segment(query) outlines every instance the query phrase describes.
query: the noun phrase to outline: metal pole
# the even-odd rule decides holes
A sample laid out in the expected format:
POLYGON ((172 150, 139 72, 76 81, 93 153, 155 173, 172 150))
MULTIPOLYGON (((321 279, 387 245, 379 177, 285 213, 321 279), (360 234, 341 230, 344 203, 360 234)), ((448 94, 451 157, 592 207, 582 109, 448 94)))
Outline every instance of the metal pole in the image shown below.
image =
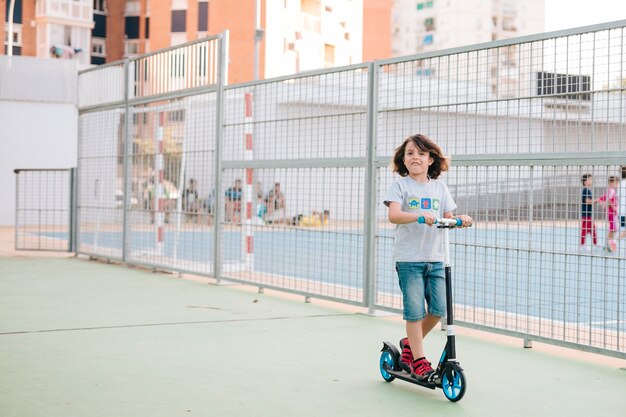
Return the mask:
POLYGON ((221 186, 222 170, 221 165, 222 159, 221 150, 223 131, 223 107, 224 85, 226 85, 228 64, 227 66, 229 30, 227 30, 219 37, 218 46, 218 61, 215 121, 216 119, 216 132, 214 162, 214 169, 215 181, 214 188, 215 192, 214 199, 214 234, 213 263, 214 277, 219 283, 221 279, 221 237, 222 229, 221 225, 222 221, 222 199, 221 186))
POLYGON ((125 105, 124 109, 125 115, 125 126, 123 134, 123 147, 124 151, 123 160, 123 179, 124 183, 123 190, 123 203, 122 208, 123 212, 122 247, 122 262, 127 262, 128 256, 128 247, 127 243, 128 237, 128 213, 131 189, 129 185, 130 180, 129 171, 129 161, 128 154, 132 148, 129 144, 130 130, 130 126, 132 122, 129 103, 130 93, 129 95, 130 87, 130 60, 126 59, 123 69, 124 73, 124 95, 125 105))
POLYGON ((16 169, 14 172, 16 175, 15 201, 15 231, 14 229, 15 236, 14 243, 15 241, 14 249, 17 250, 19 249, 18 239, 19 237, 18 231, 20 226, 19 221, 19 177, 20 171, 16 169))
POLYGON ((259 79, 259 69, 260 47, 260 43, 263 39, 264 35, 264 31, 261 27, 261 0, 256 0, 255 5, 255 22, 254 45, 254 79, 255 81, 259 79))
POLYGON ((375 160, 376 152, 377 118, 378 66, 375 62, 368 65, 368 92, 367 115, 367 134, 366 165, 365 170, 366 174, 365 183, 364 238, 364 264, 363 301, 368 308, 368 314, 373 314, 375 309, 376 291, 376 279, 375 275, 376 255, 376 180, 377 176, 375 160))
POLYGON ((8 38, 7 55, 12 57, 13 53, 13 28, 14 14, 14 10, 15 0, 11 0, 10 2, 8 18, 8 38))
POLYGON ((75 209, 76 199, 75 201, 76 184, 75 180, 76 176, 76 168, 71 168, 69 171, 69 180, 70 184, 69 195, 70 199, 69 206, 69 213, 68 250, 70 252, 75 252, 76 243, 75 228, 75 209))

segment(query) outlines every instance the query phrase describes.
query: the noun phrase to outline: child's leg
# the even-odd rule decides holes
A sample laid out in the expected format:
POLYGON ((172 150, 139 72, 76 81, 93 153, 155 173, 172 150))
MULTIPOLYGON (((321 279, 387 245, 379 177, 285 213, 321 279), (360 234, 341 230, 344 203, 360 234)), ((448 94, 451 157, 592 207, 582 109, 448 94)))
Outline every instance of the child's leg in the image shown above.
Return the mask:
POLYGON ((586 235, 588 234, 589 230, 589 220, 583 217, 581 226, 580 243, 582 245, 584 245, 586 240, 586 235))
POLYGON ((406 321, 406 329, 407 335, 413 356, 413 359, 417 359, 425 356, 423 345, 423 339, 424 335, 423 330, 423 323, 426 319, 418 321, 406 321))
POLYGON ((436 316, 429 314, 428 314, 426 318, 422 321, 422 330, 423 338, 425 338, 430 331, 437 325, 441 319, 441 317, 436 316))
POLYGON ((593 245, 597 245, 597 231, 596 226, 594 221, 591 221, 591 229, 593 245))

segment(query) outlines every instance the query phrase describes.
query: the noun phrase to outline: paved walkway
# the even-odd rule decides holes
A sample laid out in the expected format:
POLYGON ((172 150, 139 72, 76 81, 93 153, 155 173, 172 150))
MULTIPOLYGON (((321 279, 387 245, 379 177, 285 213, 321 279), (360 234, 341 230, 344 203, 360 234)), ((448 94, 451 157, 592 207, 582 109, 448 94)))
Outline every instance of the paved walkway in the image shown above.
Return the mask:
MULTIPOLYGON (((626 410, 626 362, 618 360, 535 343, 534 349, 522 349, 522 341, 459 328, 457 352, 468 377, 468 392, 458 404, 447 401, 440 390, 432 391, 399 381, 384 383, 377 370, 381 340, 398 341, 404 328, 399 317, 371 317, 345 306, 324 302, 303 303, 303 298, 267 291, 263 295, 246 286, 214 286, 210 280, 188 279, 75 258, 7 257, 0 257, 0 417, 108 416, 123 417, 222 416, 373 416, 511 416, 624 417, 626 410)), ((444 332, 435 331, 426 341, 426 351, 434 361, 445 342, 444 332)))

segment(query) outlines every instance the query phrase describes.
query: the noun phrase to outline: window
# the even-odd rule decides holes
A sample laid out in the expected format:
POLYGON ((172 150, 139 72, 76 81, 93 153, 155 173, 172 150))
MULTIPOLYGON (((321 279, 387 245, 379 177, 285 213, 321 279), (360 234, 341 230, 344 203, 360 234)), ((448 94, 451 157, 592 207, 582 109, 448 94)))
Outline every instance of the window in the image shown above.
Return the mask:
POLYGON ((140 16, 126 16, 125 19, 125 35, 127 39, 139 39, 139 22, 140 16))
POLYGON ((171 32, 177 33, 178 32, 186 32, 186 10, 171 10, 171 32))
POLYGON ((424 22, 425 30, 428 31, 432 31, 435 29, 434 24, 434 18, 426 18, 424 22))
POLYGON ((133 113, 132 117, 133 123, 134 125, 138 125, 141 124, 146 125, 148 122, 148 113, 133 113))
POLYGON ((175 110, 173 111, 169 111, 168 114, 168 121, 177 122, 181 122, 185 120, 185 111, 183 110, 175 110))
POLYGON ((93 10, 96 12, 102 12, 102 13, 106 12, 106 0, 93 0, 93 10))
MULTIPOLYGON (((13 29, 13 44, 16 45, 21 45, 21 27, 17 27, 14 24, 13 29)), ((9 39, 8 32, 8 25, 6 26, 5 27, 5 44, 8 44, 9 39)))
POLYGON ((72 45, 72 27, 68 26, 64 26, 64 35, 63 40, 64 38, 64 44, 70 46, 72 45))
POLYGON ((198 32, 208 32, 208 2, 204 1, 198 2, 198 32))
MULTIPOLYGON (((13 42, 13 55, 21 55, 22 33, 22 28, 21 24, 13 24, 13 32, 12 36, 13 42)), ((4 43, 5 47, 3 49, 4 53, 7 54, 9 37, 8 30, 8 25, 5 25, 4 32, 4 43)))
MULTIPOLYGON (((14 6, 13 17, 13 24, 23 24, 23 0, 15 0, 14 6)), ((4 3, 6 4, 5 15, 5 22, 9 22, 9 15, 10 1, 8 0, 4 3)))
POLYGON ((107 56, 106 55, 106 44, 105 39, 93 38, 91 40, 91 52, 92 56, 103 57, 107 56))
POLYGON ((433 2, 432 0, 430 1, 423 2, 421 3, 417 3, 417 10, 422 10, 426 8, 432 8, 433 6, 433 2))
POLYGON ((139 52, 139 42, 134 40, 132 41, 126 41, 125 44, 125 56, 127 57, 137 55, 139 52))
POLYGON ((284 52, 290 51, 294 51, 295 49, 295 42, 288 42, 287 39, 284 39, 284 52))
POLYGON ((515 22, 515 18, 511 16, 504 16, 502 22, 502 26, 503 30, 508 31, 517 31, 516 23, 515 22))
POLYGON ((334 66, 335 50, 335 45, 325 44, 324 46, 325 62, 327 67, 331 67, 334 66))
POLYGON ((139 1, 134 0, 130 0, 126 2, 125 13, 127 15, 139 15, 140 11, 140 5, 139 1))

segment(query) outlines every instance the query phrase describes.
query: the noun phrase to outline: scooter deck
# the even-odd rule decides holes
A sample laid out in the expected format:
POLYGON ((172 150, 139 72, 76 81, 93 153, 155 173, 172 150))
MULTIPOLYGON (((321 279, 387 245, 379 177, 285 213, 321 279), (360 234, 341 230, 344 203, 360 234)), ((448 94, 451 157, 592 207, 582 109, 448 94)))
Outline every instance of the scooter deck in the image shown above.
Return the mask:
POLYGON ((433 380, 427 381, 418 380, 402 370, 398 371, 390 369, 385 365, 385 371, 392 375, 396 378, 399 379, 434 390, 434 389, 438 387, 437 383, 433 380))

